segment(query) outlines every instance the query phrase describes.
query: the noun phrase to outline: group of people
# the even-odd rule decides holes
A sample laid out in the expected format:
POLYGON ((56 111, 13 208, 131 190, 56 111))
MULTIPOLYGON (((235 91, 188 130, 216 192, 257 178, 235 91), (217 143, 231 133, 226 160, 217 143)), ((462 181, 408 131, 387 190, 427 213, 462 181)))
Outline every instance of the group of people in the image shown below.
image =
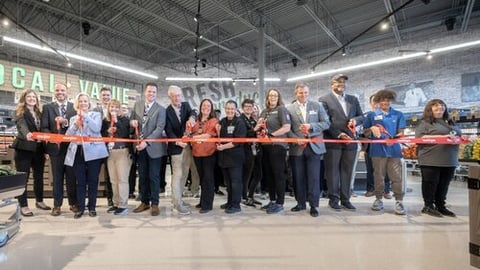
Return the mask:
MULTIPOLYGON (((159 216, 160 173, 164 156, 169 155, 172 169, 171 186, 172 191, 171 202, 176 212, 183 215, 192 213, 192 206, 182 200, 189 171, 198 174, 201 190, 199 203, 195 206, 201 215, 212 211, 215 192, 215 167, 219 166, 228 192, 227 201, 220 206, 228 214, 241 213, 241 202, 250 207, 261 203, 254 199, 254 193, 261 179, 265 179, 270 201, 261 207, 268 215, 284 212, 287 165, 291 168, 296 205, 290 211, 297 212, 306 210, 308 202, 312 218, 319 216, 321 165, 323 159, 330 208, 336 211, 357 209, 350 201, 358 143, 351 141, 358 138, 357 127, 363 127, 363 135, 370 140, 402 137, 406 122, 403 113, 389 106, 396 97, 395 92, 387 89, 378 91, 371 97, 372 111, 364 114, 356 97, 346 93, 347 76, 339 73, 331 79, 331 91, 316 101, 309 99, 309 87, 301 82, 294 87, 295 101, 286 105, 279 90, 271 87, 266 93, 264 109, 260 112, 254 110, 256 103, 246 98, 241 104, 241 113, 236 102, 231 99, 225 103, 223 119, 218 119, 211 99, 202 99, 198 113, 183 98, 181 88, 172 85, 166 90, 171 103, 165 108, 156 101, 158 86, 154 83, 146 83, 143 99, 136 102, 130 116, 123 114, 120 101, 111 98, 111 91, 107 88, 101 89, 103 106, 92 108, 89 95, 83 93, 77 94, 73 104, 67 101, 66 85, 55 83, 55 101, 40 108, 38 96, 33 90, 27 90, 22 94, 16 112, 18 135, 14 141, 16 170, 29 172, 33 168, 34 187, 37 209, 52 210, 53 217, 61 214, 64 180, 66 184, 68 202, 75 218, 81 218, 87 209, 90 217, 96 216, 97 189, 101 166, 104 162, 110 185, 109 212, 119 215, 127 215, 130 190, 129 177, 132 167, 138 170, 140 204, 132 212, 137 213, 149 210, 152 216, 159 216), (38 142, 31 137, 35 131, 92 137, 123 138, 136 138, 135 144, 116 139, 109 142, 38 142), (43 167, 46 159, 51 159, 54 205, 52 209, 43 202, 43 167), (267 143, 257 143, 235 140, 220 142, 209 138, 254 138, 258 137, 276 138, 267 143), (283 138, 311 139, 287 143, 283 138), (176 139, 167 143, 154 140, 163 138, 176 139), (335 139, 334 143, 324 143, 322 139, 335 139), (181 138, 193 138, 191 142, 181 138)), ((422 174, 422 193, 426 204, 421 212, 434 216, 456 216, 445 205, 449 182, 457 165, 458 145, 450 144, 419 145, 419 162, 422 174)), ((371 164, 370 173, 375 184, 369 183, 371 193, 376 197, 371 210, 382 211, 386 176, 391 183, 395 202, 394 213, 401 215, 407 213, 403 204, 404 191, 401 173, 401 144, 374 143, 369 145, 366 157, 371 164)), ((462 134, 449 119, 447 107, 443 101, 436 99, 428 102, 424 109, 423 120, 415 132, 417 137, 448 137, 454 140, 462 134)), ((26 192, 19 198, 22 216, 34 215, 27 205, 26 192)))

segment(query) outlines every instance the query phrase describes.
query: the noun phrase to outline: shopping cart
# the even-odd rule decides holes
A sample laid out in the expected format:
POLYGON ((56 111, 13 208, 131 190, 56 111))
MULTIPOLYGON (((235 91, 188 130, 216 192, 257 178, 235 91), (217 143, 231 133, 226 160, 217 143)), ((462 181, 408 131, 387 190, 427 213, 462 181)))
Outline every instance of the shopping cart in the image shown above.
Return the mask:
POLYGON ((19 230, 21 218, 20 207, 15 197, 20 195, 24 192, 27 179, 27 174, 22 172, 18 172, 14 175, 0 176, 0 208, 6 207, 12 205, 16 205, 15 210, 13 214, 5 221, 0 221, 0 248, 7 244, 8 240, 12 238, 19 230))

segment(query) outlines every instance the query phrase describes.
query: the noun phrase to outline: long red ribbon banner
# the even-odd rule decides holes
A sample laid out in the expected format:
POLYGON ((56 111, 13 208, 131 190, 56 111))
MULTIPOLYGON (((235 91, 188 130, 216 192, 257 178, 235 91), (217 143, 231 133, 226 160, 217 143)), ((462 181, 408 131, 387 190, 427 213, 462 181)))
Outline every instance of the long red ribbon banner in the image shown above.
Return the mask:
POLYGON ((138 142, 142 141, 149 142, 206 142, 225 143, 229 142, 242 143, 297 143, 302 144, 312 142, 335 143, 381 143, 392 144, 396 143, 409 144, 413 143, 420 144, 466 144, 471 143, 471 141, 462 137, 458 137, 454 139, 447 137, 418 138, 404 137, 393 139, 367 140, 369 139, 355 140, 327 139, 309 138, 210 138, 200 139, 187 137, 181 138, 141 139, 130 139, 106 137, 99 137, 77 136, 66 135, 50 133, 33 132, 32 138, 35 140, 53 142, 55 143, 64 142, 138 142))

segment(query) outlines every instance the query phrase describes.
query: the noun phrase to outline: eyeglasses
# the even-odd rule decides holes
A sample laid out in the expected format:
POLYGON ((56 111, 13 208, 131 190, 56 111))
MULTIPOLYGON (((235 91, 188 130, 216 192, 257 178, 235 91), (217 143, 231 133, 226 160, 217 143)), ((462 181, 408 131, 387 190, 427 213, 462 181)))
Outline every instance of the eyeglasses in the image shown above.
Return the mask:
POLYGON ((269 94, 268 97, 277 97, 280 95, 276 94, 269 94))

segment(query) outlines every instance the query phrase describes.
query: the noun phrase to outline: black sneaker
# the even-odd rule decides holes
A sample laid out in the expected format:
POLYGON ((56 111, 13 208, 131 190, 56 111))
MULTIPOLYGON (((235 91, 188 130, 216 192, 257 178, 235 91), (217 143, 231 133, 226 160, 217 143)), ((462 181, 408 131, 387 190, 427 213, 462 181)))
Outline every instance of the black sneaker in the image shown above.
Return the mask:
POLYGON ((247 206, 256 207, 254 202, 253 198, 249 198, 245 200, 244 199, 243 204, 247 206))
POLYGON ((269 203, 261 207, 261 210, 266 210, 270 208, 273 203, 274 205, 274 202, 270 201, 269 203))
POLYGON ((118 208, 117 206, 113 206, 109 208, 108 207, 107 213, 111 213, 116 211, 118 208))
POLYGON ((228 202, 226 203, 225 203, 221 205, 220 206, 221 209, 225 209, 229 208, 228 202))
POLYGON ((266 211, 267 214, 270 214, 283 213, 284 210, 283 205, 277 204, 278 203, 273 203, 266 211))
POLYGON ((223 196, 224 195, 225 195, 221 190, 217 190, 216 189, 215 194, 223 196))
POLYGON ((225 209, 225 213, 229 214, 233 214, 241 212, 241 208, 233 207, 229 207, 225 209))
POLYGON ((200 209, 199 212, 201 214, 205 214, 210 212, 211 211, 213 210, 211 209, 200 209))
POLYGON ((114 215, 120 215, 122 216, 127 214, 128 212, 128 208, 118 208, 114 211, 114 215))
POLYGON ((446 208, 438 208, 438 210, 442 215, 450 217, 456 217, 456 214, 446 208))
POLYGON ((422 210, 421 212, 425 214, 427 214, 434 217, 441 217, 443 216, 441 212, 434 207, 432 206, 425 206, 422 210))

